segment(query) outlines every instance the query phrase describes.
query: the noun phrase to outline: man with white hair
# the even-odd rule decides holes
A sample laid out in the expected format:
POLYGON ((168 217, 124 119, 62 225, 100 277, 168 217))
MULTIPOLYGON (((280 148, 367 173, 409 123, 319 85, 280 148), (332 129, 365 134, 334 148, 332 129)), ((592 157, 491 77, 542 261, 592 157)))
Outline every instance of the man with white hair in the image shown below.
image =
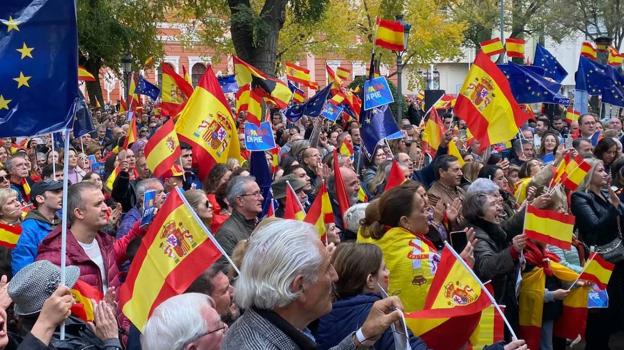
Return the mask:
MULTIPOLYGON (((309 224, 293 220, 275 220, 258 229, 251 239, 241 267, 241 273, 236 284, 235 298, 238 305, 247 311, 231 326, 223 342, 222 350, 275 349, 309 349, 316 348, 316 344, 304 331, 311 322, 330 312, 332 307, 332 285, 337 279, 337 274, 330 260, 330 254, 319 239, 315 227, 309 224)), ((397 296, 378 301, 374 304, 366 320, 358 330, 345 338, 331 350, 353 349, 371 346, 391 324, 399 319, 402 306, 397 296)))
POLYGON ((141 345, 143 350, 219 350, 225 333, 228 327, 223 323, 214 307, 214 303, 209 296, 199 293, 186 293, 169 298, 158 306, 148 320, 141 336, 141 345))

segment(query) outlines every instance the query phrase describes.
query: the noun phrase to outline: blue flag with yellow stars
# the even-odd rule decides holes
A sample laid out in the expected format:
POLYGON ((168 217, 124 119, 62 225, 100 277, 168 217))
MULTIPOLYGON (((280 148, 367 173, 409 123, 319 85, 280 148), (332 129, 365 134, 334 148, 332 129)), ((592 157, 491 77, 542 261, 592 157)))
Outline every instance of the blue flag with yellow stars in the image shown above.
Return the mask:
POLYGON ((602 102, 622 107, 624 107, 624 77, 615 69, 607 65, 603 65, 582 56, 579 59, 579 63, 575 78, 577 90, 585 91, 590 95, 602 95, 602 102))
POLYGON ((566 70, 563 67, 551 53, 541 45, 537 43, 533 66, 537 66, 543 68, 544 72, 543 76, 550 78, 559 83, 563 81, 568 74, 566 70))
POLYGON ((75 104, 78 100, 76 11, 74 1, 62 0, 3 0, 0 11, 0 137, 13 136, 28 136, 62 130, 71 122, 75 104))
POLYGON ((513 96, 518 103, 543 103, 569 105, 570 100, 566 97, 559 93, 561 84, 552 81, 538 74, 532 69, 528 69, 524 66, 510 62, 506 64, 497 65, 505 75, 509 83, 513 96))
POLYGON ((387 104, 364 112, 362 115, 361 135, 365 153, 368 158, 372 155, 379 142, 384 139, 389 140, 400 138, 403 136, 394 119, 391 111, 387 104))
POLYGON ((158 97, 160 94, 160 89, 153 84, 148 81, 141 75, 140 74, 138 81, 135 91, 138 94, 149 96, 152 100, 156 101, 158 97))

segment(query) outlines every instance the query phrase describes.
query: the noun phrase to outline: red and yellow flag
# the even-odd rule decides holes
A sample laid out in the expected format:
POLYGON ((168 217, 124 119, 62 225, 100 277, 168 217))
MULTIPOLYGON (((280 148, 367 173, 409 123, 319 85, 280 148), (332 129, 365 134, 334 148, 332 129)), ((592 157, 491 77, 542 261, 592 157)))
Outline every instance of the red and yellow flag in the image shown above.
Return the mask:
POLYGON ((260 125, 263 120, 263 93, 257 88, 251 89, 251 85, 249 84, 242 89, 241 95, 237 95, 237 107, 240 106, 240 110, 237 109, 237 112, 243 111, 247 112, 246 116, 246 120, 256 125, 260 125))
POLYGON ((123 149, 126 150, 138 139, 137 123, 137 119, 135 115, 131 115, 131 122, 124 142, 123 149))
POLYGON ((21 226, 16 226, 0 223, 0 246, 11 248, 15 247, 19 238, 21 234, 22 230, 21 226))
MULTIPOLYGON (((469 339, 469 345, 468 350, 475 349, 482 349, 490 345, 498 343, 504 340, 504 321, 500 314, 493 305, 486 307, 481 313, 480 319, 476 328, 473 332, 469 339)), ((503 311, 505 306, 500 306, 503 311)))
POLYGON ((292 63, 285 63, 285 71, 287 79, 294 82, 310 87, 311 80, 310 71, 306 68, 296 65, 292 63))
POLYGON ((160 105, 163 112, 170 116, 176 116, 184 107, 186 101, 193 94, 193 88, 186 80, 175 72, 171 65, 165 63, 161 64, 162 74, 161 102, 160 105))
POLYGON ((425 123, 423 133, 422 140, 428 147, 432 156, 436 156, 435 155, 444 137, 444 126, 442 121, 436 109, 435 108, 431 108, 426 122, 425 123))
POLYGON ((448 155, 451 155, 456 157, 460 166, 461 166, 462 168, 465 163, 465 162, 458 147, 457 148, 457 144, 456 140, 451 140, 448 145, 448 155))
MULTIPOLYGON (((333 84, 335 88, 339 89, 342 86, 343 82, 342 80, 330 66, 326 64, 326 69, 328 81, 328 84, 333 84)), ((344 99, 344 94, 342 96, 344 99)))
POLYGON ((339 211, 342 217, 350 206, 349 199, 347 194, 346 187, 343 180, 338 160, 338 154, 336 150, 334 150, 333 155, 333 169, 335 180, 336 199, 339 205, 339 211))
POLYGON ((226 163, 228 158, 235 158, 242 162, 237 128, 226 99, 211 66, 209 66, 201 78, 197 87, 187 102, 185 107, 176 121, 175 129, 180 140, 192 146, 195 159, 197 163, 200 178, 205 178, 216 163, 226 163))
POLYGON ((615 265, 607 261, 598 254, 594 252, 590 256, 585 266, 583 271, 580 276, 579 279, 587 280, 593 282, 601 289, 606 289, 615 265))
POLYGON ((94 76, 85 68, 81 66, 78 66, 78 80, 81 81, 94 81, 96 80, 94 76))
POLYGON ((621 66, 624 61, 624 56, 618 52, 618 50, 611 46, 608 49, 608 58, 607 63, 612 66, 621 66))
POLYGON ((233 56, 234 66, 236 80, 239 86, 243 86, 247 84, 252 84, 252 88, 261 88, 266 92, 267 96, 275 105, 281 109, 283 109, 287 107, 292 97, 292 92, 285 83, 277 79, 271 78, 256 68, 242 60, 238 56, 233 56), (259 80, 259 84, 255 82, 259 80))
POLYGON ((142 329, 154 309, 162 302, 170 297, 184 292, 196 278, 221 257, 221 252, 199 222, 195 220, 192 211, 184 202, 178 191, 172 191, 155 217, 142 241, 138 251, 130 266, 126 282, 119 288, 119 302, 122 312, 138 329, 142 329))
POLYGON ((565 120, 569 123, 571 123, 579 120, 580 116, 580 112, 576 111, 575 111, 573 107, 568 107, 566 111, 565 118, 565 120))
POLYGON ((185 66, 183 64, 182 66, 183 76, 185 81, 191 86, 192 86, 192 81, 191 77, 188 72, 185 66))
POLYGON ((289 183, 287 183, 286 190, 286 196, 284 202, 284 219, 292 219, 296 220, 303 221, 306 216, 306 214, 302 205, 299 200, 297 195, 289 183))
POLYGON ((272 172, 273 174, 278 171, 279 167, 280 156, 280 152, 281 148, 277 146, 269 151, 271 155, 271 160, 272 172))
POLYGON ((525 40, 517 38, 507 38, 505 46, 507 52, 507 56, 511 58, 519 58, 524 59, 525 55, 524 56, 525 48, 525 40))
POLYGON ((314 200, 305 216, 304 221, 313 225, 317 228, 320 240, 325 240, 327 231, 326 228, 326 224, 335 222, 330 198, 325 183, 323 182, 314 200))
POLYGON ((136 92, 136 83, 134 73, 131 76, 130 81, 129 92, 128 97, 130 106, 128 106, 130 110, 135 111, 142 108, 142 104, 141 100, 139 96, 136 92))
POLYGON ((385 192, 393 188, 402 184, 406 179, 404 174, 399 165, 398 161, 395 158, 392 163, 389 173, 386 180, 386 184, 384 188, 384 192, 385 192))
POLYGON ((377 18, 377 24, 378 26, 375 37, 375 45, 394 51, 403 51, 405 48, 405 44, 404 25, 397 21, 388 20, 377 18))
POLYGON ((117 177, 121 171, 121 166, 119 165, 114 168, 114 169, 108 177, 105 183, 105 187, 110 191, 112 191, 114 182, 117 177))
POLYGON ((566 164, 565 172, 561 175, 561 182, 567 189, 571 191, 575 191, 580 185, 583 181, 587 175, 591 168, 590 164, 584 160, 582 156, 579 154, 574 157, 569 156, 569 160, 566 164))
POLYGON ((160 177, 166 174, 178 160, 181 153, 181 149, 172 118, 170 118, 160 127, 159 127, 149 139, 145 145, 144 152, 146 159, 147 166, 155 177, 160 177))
POLYGON ((88 284, 81 280, 77 280, 72 289, 71 288, 71 293, 75 301, 71 308, 71 313, 78 317, 86 322, 92 322, 94 318, 95 309, 94 305, 103 299, 103 295, 100 290, 88 284))
POLYGON ((492 56, 505 52, 502 41, 499 37, 488 40, 484 41, 480 43, 481 50, 488 56, 492 56))
POLYGON ((596 48, 593 43, 589 42, 590 41, 586 41, 582 43, 581 51, 580 55, 591 59, 596 60, 597 58, 597 52, 596 48))
POLYGON ((507 79, 497 66, 484 53, 479 52, 463 84, 453 112, 461 119, 465 121, 470 131, 479 142, 482 149, 497 143, 503 143, 514 138, 518 131, 518 126, 524 124, 528 119, 527 113, 523 112, 513 96, 507 79))
POLYGON ((411 330, 425 341, 428 347, 434 349, 461 349, 468 343, 481 317, 481 311, 492 305, 488 297, 482 290, 480 282, 474 278, 467 268, 446 245, 442 252, 438 266, 426 297, 423 310, 405 314, 406 321, 411 330), (448 334, 453 334, 453 337, 448 337, 448 334))
POLYGON ((351 70, 347 68, 339 66, 339 67, 336 68, 336 75, 343 81, 349 80, 351 76, 351 70))
POLYGON ((573 288, 569 294, 563 299, 563 309, 561 314, 555 323, 554 330, 554 336, 567 339, 576 339, 578 335, 585 336, 587 316, 588 312, 588 294, 591 288, 592 287, 587 286, 577 288, 573 288))
POLYGON ((339 147, 340 154, 347 157, 352 158, 354 154, 353 146, 350 141, 349 141, 345 139, 341 144, 340 149, 339 147))
POLYGON ((125 101, 124 101, 122 97, 119 101, 119 111, 117 111, 121 114, 125 114, 127 111, 127 106, 125 101))
POLYGON ((571 245, 575 220, 574 216, 551 210, 540 209, 529 204, 526 211, 524 227, 524 233, 527 237, 541 242, 559 247, 565 250, 569 249, 571 245))
POLYGON ((360 184, 358 191, 358 195, 357 195, 359 204, 360 203, 367 203, 368 201, 368 197, 365 191, 361 185, 360 184))

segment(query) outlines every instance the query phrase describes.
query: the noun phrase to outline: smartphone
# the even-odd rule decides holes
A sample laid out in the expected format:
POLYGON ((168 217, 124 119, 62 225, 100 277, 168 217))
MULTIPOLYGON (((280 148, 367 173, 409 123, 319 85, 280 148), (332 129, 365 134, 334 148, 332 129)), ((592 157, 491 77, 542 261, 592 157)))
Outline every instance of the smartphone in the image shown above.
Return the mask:
POLYGON ((461 253, 466 246, 468 242, 467 235, 465 231, 453 231, 449 233, 449 236, 451 245, 456 252, 461 253))

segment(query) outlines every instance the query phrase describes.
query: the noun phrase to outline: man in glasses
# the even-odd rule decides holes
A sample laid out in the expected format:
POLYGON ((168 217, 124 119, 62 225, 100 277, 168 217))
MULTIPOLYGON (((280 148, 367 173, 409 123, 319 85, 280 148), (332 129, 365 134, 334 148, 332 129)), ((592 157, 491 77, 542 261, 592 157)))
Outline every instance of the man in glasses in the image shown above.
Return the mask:
POLYGON ((18 192, 18 200, 23 203, 30 201, 30 186, 32 186, 32 182, 29 178, 29 168, 28 161, 24 153, 18 153, 7 160, 5 164, 5 168, 9 174, 10 177, 11 187, 18 192))
MULTIPOLYGON (((226 190, 226 197, 232 208, 232 213, 229 219, 224 223, 216 234, 216 238, 218 242, 227 254, 230 255, 238 242, 249 238, 257 223, 257 215, 262 212, 263 197, 261 193, 260 189, 253 176, 236 176, 230 180, 226 190)), ((226 262, 225 257, 221 261, 226 262)))

